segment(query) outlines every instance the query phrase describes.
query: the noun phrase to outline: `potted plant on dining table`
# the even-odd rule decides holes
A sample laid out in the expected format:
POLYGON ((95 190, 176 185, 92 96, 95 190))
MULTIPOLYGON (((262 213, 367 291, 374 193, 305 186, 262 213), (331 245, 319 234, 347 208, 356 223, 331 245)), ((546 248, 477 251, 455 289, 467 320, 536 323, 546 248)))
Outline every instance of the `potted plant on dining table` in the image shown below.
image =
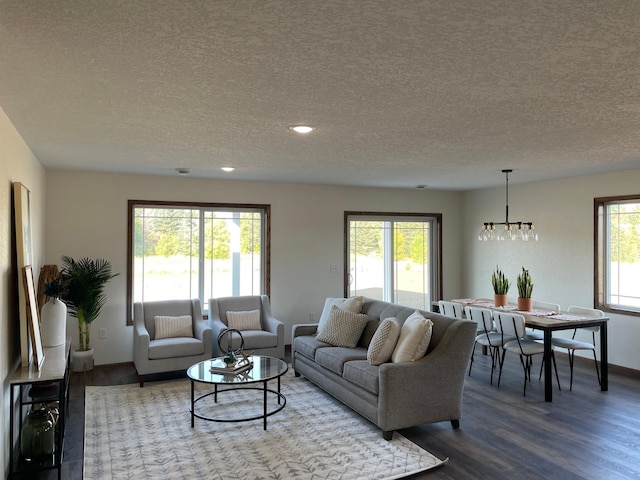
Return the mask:
POLYGON ((507 294, 510 287, 510 282, 501 270, 497 266, 495 271, 492 275, 492 285, 494 292, 494 306, 498 307, 502 306, 506 306, 508 302, 507 294))
POLYGON ((530 311, 532 308, 532 299, 533 283, 529 271, 522 267, 522 272, 518 275, 517 279, 518 297, 518 310, 523 311, 530 311))

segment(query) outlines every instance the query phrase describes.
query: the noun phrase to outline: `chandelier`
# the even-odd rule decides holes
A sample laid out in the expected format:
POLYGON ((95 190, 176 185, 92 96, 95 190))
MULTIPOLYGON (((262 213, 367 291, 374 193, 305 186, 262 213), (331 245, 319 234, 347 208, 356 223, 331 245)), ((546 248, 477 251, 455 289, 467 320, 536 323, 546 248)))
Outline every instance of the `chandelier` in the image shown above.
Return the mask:
POLYGON ((509 207, 508 202, 509 198, 508 181, 509 174, 513 171, 509 169, 502 170, 506 178, 506 193, 505 222, 485 222, 481 228, 478 239, 482 241, 497 240, 495 241, 510 240, 519 240, 527 241, 531 240, 538 241, 538 234, 536 233, 532 222, 513 221, 509 222, 509 207), (496 232, 496 226, 504 225, 504 229, 499 229, 496 232))

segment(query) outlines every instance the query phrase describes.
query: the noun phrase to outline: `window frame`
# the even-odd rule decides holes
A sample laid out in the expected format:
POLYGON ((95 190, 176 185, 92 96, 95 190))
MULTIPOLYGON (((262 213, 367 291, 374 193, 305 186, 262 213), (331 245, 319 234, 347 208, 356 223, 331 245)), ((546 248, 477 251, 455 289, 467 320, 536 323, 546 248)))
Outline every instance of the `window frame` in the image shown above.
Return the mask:
POLYGON ((609 249, 608 244, 606 240, 607 236, 606 226, 607 222, 605 213, 609 204, 624 203, 630 203, 634 201, 640 204, 640 194, 629 195, 602 197, 594 198, 594 308, 604 311, 614 313, 640 317, 640 309, 636 310, 606 303, 606 294, 608 278, 608 270, 605 265, 606 255, 609 249))
POLYGON ((133 325, 133 271, 134 261, 133 257, 134 249, 134 208, 159 207, 169 208, 174 207, 187 209, 192 208, 225 210, 223 209, 238 210, 249 209, 262 210, 264 215, 264 245, 261 246, 264 257, 264 294, 270 296, 271 236, 271 206, 267 204, 214 203, 206 202, 171 201, 149 200, 133 200, 129 199, 127 209, 127 267, 126 290, 126 326, 133 325))
POLYGON ((418 212, 414 213, 402 212, 376 212, 354 211, 344 211, 344 229, 343 250, 344 260, 343 291, 344 297, 349 297, 349 241, 350 235, 349 222, 351 217, 361 216, 362 217, 371 217, 375 219, 387 218, 389 220, 405 217, 409 218, 428 217, 434 219, 437 229, 435 239, 437 243, 437 250, 434 256, 436 263, 434 276, 437 283, 434 290, 436 298, 431 300, 433 301, 442 298, 443 287, 442 282, 442 230, 442 213, 428 213, 418 212))

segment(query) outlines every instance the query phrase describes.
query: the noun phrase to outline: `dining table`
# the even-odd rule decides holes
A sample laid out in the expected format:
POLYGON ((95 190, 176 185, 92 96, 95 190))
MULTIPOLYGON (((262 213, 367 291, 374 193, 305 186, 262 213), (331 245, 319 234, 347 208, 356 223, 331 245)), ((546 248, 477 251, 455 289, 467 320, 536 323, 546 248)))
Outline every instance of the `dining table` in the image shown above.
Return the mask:
MULTIPOLYGON (((545 402, 552 402, 553 398, 552 357, 552 340, 553 332, 588 327, 600 327, 599 332, 601 380, 601 391, 608 391, 608 350, 607 327, 608 317, 597 317, 580 314, 536 308, 529 311, 521 311, 514 305, 508 305, 497 308, 490 299, 454 299, 450 301, 460 303, 464 306, 473 306, 490 309, 494 311, 506 311, 522 315, 525 320, 525 326, 543 332, 544 358, 544 380, 545 402)), ((433 309, 437 309, 434 304, 433 309)))

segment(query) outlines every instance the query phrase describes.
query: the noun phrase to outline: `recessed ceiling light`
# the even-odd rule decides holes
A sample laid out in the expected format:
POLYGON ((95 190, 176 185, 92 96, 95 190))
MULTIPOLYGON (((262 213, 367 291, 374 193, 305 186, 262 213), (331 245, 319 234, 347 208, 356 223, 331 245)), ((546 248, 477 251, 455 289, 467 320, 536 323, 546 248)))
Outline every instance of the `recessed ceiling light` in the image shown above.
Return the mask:
POLYGON ((316 128, 311 126, 305 125, 296 125, 288 127, 292 130, 297 133, 303 134, 307 134, 310 133, 316 129, 316 128))
POLYGON ((221 167, 221 171, 222 170, 226 172, 231 172, 235 170, 235 168, 233 167, 221 167))

